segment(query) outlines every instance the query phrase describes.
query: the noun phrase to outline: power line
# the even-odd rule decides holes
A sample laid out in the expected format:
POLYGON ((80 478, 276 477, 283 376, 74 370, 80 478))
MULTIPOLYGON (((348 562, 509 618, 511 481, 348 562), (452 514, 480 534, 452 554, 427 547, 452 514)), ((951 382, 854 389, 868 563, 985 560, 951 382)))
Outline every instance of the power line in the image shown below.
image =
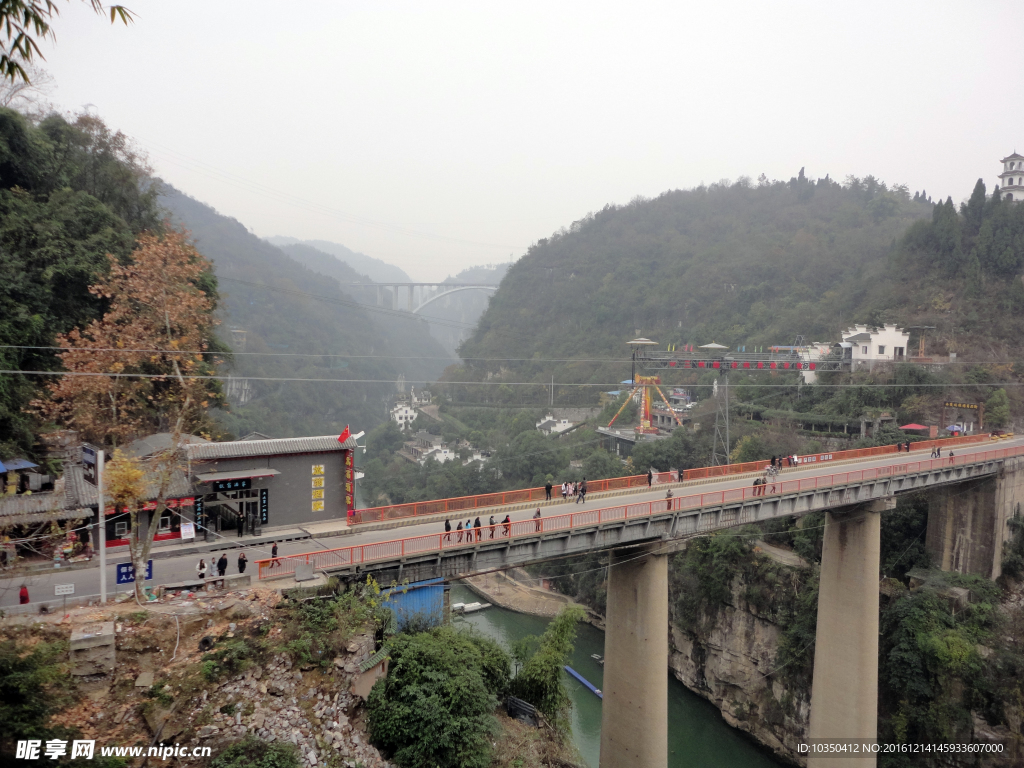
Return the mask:
POLYGON ((210 350, 178 350, 151 348, 120 348, 104 347, 76 348, 38 345, 0 345, 0 349, 10 349, 101 352, 130 353, 157 353, 177 355, 219 355, 224 357, 245 356, 327 358, 390 360, 456 360, 480 362, 550 362, 571 363, 580 362, 603 363, 630 363, 630 358, 479 358, 469 357, 461 358, 426 356, 362 355, 324 353, 284 353, 262 352, 222 352, 210 350))
MULTIPOLYGON (((605 364, 630 363, 632 358, 570 358, 543 358, 527 357, 515 358, 493 357, 456 357, 377 355, 365 355, 330 353, 292 353, 198 350, 178 350, 154 348, 125 348, 103 347, 75 348, 41 345, 10 345, 0 345, 0 349, 102 352, 129 353, 158 353, 172 355, 218 355, 224 357, 254 356, 267 357, 337 358, 346 359, 395 360, 448 360, 480 362, 489 362, 600 363, 605 364)), ((960 365, 994 365, 1009 364, 1015 361, 970 361, 959 360, 948 363, 960 365)), ((701 369, 673 369, 677 371, 697 372, 701 369)), ((734 386, 762 386, 754 383, 733 385, 734 386)), ((910 386, 902 383, 891 383, 886 386, 910 386)), ((687 386, 712 386, 710 385, 688 384, 687 386)), ((973 383, 962 386, 977 386, 973 383)))

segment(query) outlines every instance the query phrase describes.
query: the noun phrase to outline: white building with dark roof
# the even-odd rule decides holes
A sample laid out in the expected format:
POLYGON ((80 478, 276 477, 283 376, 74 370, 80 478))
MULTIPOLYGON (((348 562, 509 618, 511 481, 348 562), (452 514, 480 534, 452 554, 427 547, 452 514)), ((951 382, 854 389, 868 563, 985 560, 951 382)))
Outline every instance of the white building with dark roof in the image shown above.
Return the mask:
POLYGON ((907 351, 910 334, 894 325, 890 324, 879 327, 856 325, 842 332, 842 341, 851 345, 854 370, 861 368, 872 368, 875 364, 901 362, 907 360, 907 351))
POLYGON ((1003 167, 1002 171, 999 175, 1000 187, 1003 198, 1016 201, 1024 200, 1024 156, 1015 152, 1001 160, 1003 167))

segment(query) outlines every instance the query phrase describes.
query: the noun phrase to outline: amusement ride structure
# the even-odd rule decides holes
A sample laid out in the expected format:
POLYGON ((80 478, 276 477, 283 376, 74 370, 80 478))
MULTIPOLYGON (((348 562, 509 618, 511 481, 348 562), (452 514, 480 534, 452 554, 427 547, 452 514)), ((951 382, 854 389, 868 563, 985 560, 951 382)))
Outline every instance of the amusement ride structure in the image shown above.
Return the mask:
POLYGON ((715 440, 713 454, 714 464, 728 464, 730 460, 728 373, 734 370, 748 372, 766 371, 831 372, 849 372, 852 368, 852 350, 850 344, 811 347, 803 345, 801 336, 794 345, 760 347, 749 353, 744 346, 738 351, 731 351, 729 347, 714 342, 696 347, 690 343, 679 350, 672 344, 665 350, 654 350, 658 343, 646 338, 639 337, 627 342, 631 348, 632 374, 629 383, 633 389, 607 427, 612 426, 630 402, 639 396, 640 424, 633 429, 637 435, 659 435, 659 429, 652 424, 651 406, 656 392, 678 425, 683 423, 660 388, 662 381, 659 375, 637 374, 638 367, 647 372, 670 370, 715 370, 721 374, 722 387, 715 380, 714 395, 716 406, 715 440))

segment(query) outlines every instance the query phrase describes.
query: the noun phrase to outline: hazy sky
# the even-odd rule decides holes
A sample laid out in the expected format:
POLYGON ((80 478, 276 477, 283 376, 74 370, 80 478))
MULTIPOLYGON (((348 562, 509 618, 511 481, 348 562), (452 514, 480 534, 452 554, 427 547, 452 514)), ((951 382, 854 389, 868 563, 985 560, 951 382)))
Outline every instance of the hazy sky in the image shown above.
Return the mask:
POLYGON ((979 177, 996 184, 1000 157, 1024 146, 1018 102, 1024 75, 1015 64, 1024 8, 1020 2, 679 3, 567 2, 268 2, 264 0, 123 0, 138 18, 129 29, 92 14, 85 3, 60 4, 56 45, 43 48, 58 86, 52 99, 69 110, 91 103, 108 124, 136 138, 160 176, 258 233, 333 240, 400 266, 416 279, 441 279, 467 266, 518 258, 532 242, 607 204, 744 175, 789 179, 804 165, 809 177, 867 175, 961 200, 979 177))

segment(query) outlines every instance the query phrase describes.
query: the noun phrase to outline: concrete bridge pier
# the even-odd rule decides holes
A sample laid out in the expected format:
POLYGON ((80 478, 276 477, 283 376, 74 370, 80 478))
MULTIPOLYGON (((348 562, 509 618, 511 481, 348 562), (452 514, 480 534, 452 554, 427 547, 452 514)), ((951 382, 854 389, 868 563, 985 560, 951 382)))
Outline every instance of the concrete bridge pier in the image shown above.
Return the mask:
POLYGON ((1024 460, 1016 457, 1006 460, 996 476, 967 481, 958 485, 938 488, 928 494, 928 520, 925 544, 934 565, 945 571, 976 574, 993 580, 1000 576, 1003 545, 1013 535, 1008 523, 1011 517, 1021 514, 1024 501, 1024 460))
MULTIPOLYGON (((887 498, 844 511, 826 511, 819 594, 810 718, 808 737, 812 745, 817 740, 875 740, 877 733, 880 534, 880 512, 895 507, 895 498, 887 498)), ((808 754, 808 768, 859 768, 877 765, 874 754, 863 757, 817 755, 808 754)))
POLYGON ((653 544, 641 547, 611 550, 610 555, 607 598, 607 618, 600 760, 600 768, 667 768, 668 610, 668 554, 664 552, 664 545, 653 544))

